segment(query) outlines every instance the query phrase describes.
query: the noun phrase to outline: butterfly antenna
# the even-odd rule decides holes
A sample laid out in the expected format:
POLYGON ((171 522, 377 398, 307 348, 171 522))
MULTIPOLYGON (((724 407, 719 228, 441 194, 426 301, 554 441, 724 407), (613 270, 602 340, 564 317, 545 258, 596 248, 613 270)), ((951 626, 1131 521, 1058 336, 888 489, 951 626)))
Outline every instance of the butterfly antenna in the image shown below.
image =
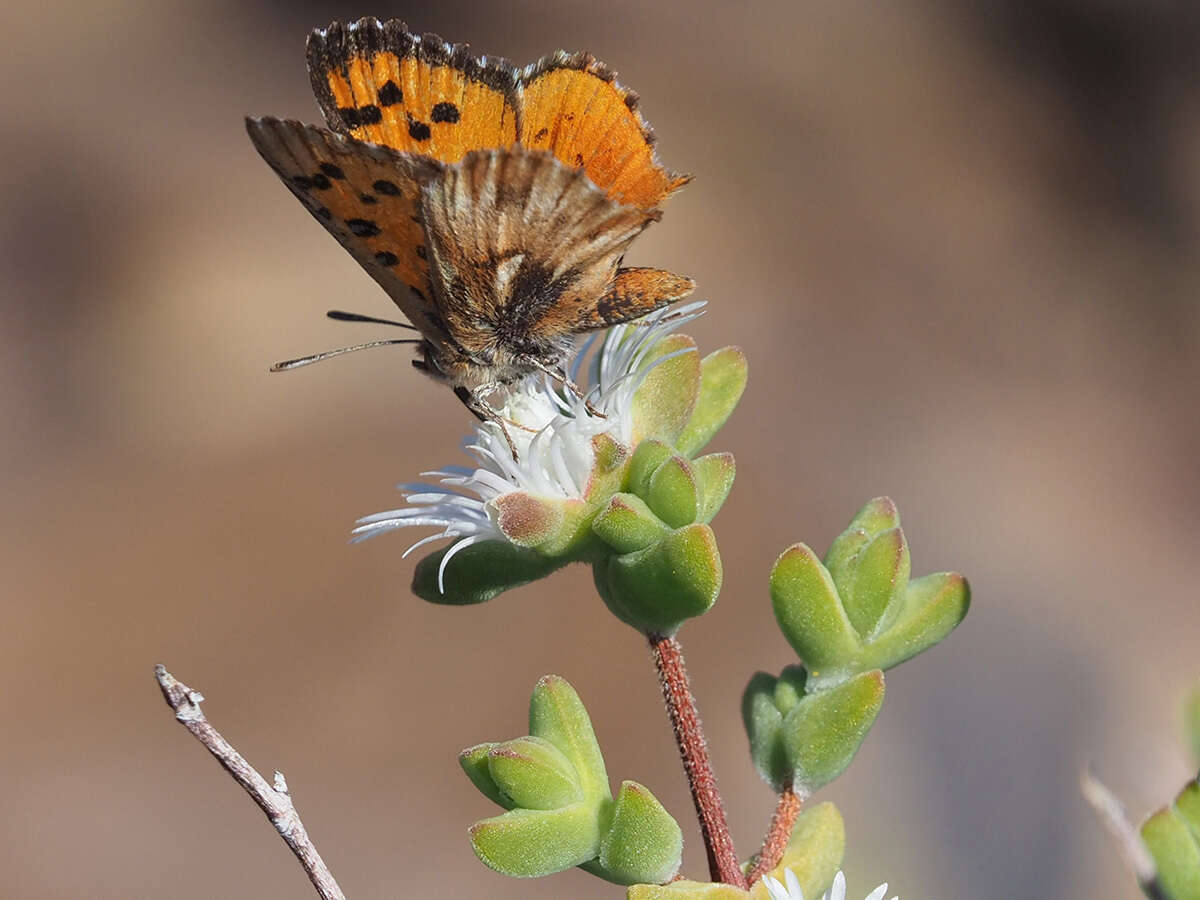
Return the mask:
POLYGON ((403 344, 417 344, 422 343, 422 339, 391 339, 389 340, 379 340, 342 348, 327 351, 307 356, 280 362, 273 365, 269 371, 284 371, 297 368, 330 358, 357 351, 376 347, 403 344))
POLYGON ((407 323, 339 310, 331 310, 327 312, 328 318, 339 321, 370 323, 388 325, 411 330, 419 330, 414 326, 407 323))

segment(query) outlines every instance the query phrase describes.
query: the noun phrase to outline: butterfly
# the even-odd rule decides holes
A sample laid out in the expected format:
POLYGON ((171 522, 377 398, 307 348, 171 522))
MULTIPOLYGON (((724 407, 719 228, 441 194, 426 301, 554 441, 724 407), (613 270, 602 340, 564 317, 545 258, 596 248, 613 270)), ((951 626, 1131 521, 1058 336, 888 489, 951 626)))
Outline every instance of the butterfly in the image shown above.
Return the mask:
MULTIPOLYGON (((309 73, 327 128, 272 117, 246 118, 247 131, 256 148, 296 197, 379 283, 408 319, 409 324, 332 311, 331 318, 388 323, 417 330, 420 338, 362 345, 416 343, 415 367, 450 387, 481 420, 507 421, 488 399, 499 389, 540 371, 577 393, 562 365, 577 335, 632 320, 689 295, 693 280, 658 269, 621 267, 622 257, 634 239, 661 216, 662 201, 691 179, 666 170, 656 159, 653 133, 638 109, 638 96, 619 85, 612 70, 589 54, 557 52, 519 70, 502 58, 473 57, 466 46, 410 32, 402 22, 366 19, 312 31, 306 48, 309 73)), ((282 362, 276 368, 292 368, 358 347, 282 362)))

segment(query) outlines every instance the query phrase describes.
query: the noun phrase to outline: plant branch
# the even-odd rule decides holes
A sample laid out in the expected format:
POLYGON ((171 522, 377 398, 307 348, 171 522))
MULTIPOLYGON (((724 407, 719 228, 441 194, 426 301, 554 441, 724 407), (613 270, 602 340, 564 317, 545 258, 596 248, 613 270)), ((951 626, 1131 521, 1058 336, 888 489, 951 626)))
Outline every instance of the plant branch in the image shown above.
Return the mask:
POLYGON ((796 820, 801 810, 802 801, 789 783, 784 788, 779 797, 771 822, 760 851, 754 860, 747 874, 747 883, 752 885, 765 874, 775 869, 783 858, 796 820))
POLYGON ((200 707, 203 695, 180 682, 160 664, 155 667, 155 676, 169 706, 174 710, 176 719, 199 740, 260 807, 300 862, 313 885, 324 900, 345 900, 345 896, 310 839, 294 805, 282 772, 275 771, 273 786, 268 783, 207 720, 200 707))
POLYGON ((730 834, 724 808, 712 769, 700 719, 690 688, 680 644, 673 636, 648 635, 664 698, 698 815, 712 880, 744 888, 746 884, 730 834))

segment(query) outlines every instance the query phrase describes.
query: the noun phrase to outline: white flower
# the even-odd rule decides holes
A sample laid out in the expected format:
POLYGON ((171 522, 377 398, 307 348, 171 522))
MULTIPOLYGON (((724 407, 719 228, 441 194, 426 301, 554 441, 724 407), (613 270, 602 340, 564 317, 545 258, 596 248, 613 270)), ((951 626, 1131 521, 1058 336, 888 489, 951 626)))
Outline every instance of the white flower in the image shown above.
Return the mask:
MULTIPOLYGON (((360 518, 352 532, 352 541, 360 541, 388 531, 414 526, 432 526, 442 530, 409 546, 406 556, 425 544, 444 538, 456 538, 438 567, 439 590, 447 563, 457 552, 483 540, 506 539, 495 521, 490 501, 519 490, 541 498, 567 500, 583 498, 594 462, 593 438, 604 433, 628 447, 634 436, 633 396, 652 367, 643 365, 655 346, 678 326, 702 314, 703 301, 661 309, 633 323, 612 328, 591 361, 589 383, 581 386, 585 399, 561 388, 543 375, 535 375, 510 388, 500 413, 523 428, 509 426, 508 430, 519 456, 515 461, 499 425, 482 421, 461 443, 465 452, 474 458, 475 467, 449 466, 422 474, 439 482, 400 484, 408 506, 360 518), (603 416, 592 415, 588 403, 603 416)), ((567 369, 578 385, 584 359, 594 340, 589 339, 574 355, 567 369)))
MULTIPOLYGON (((802 889, 796 876, 790 868, 784 871, 786 886, 770 875, 764 876, 763 881, 771 900, 804 900, 802 889)), ((824 895, 823 900, 845 900, 846 884, 844 874, 839 871, 836 875, 829 891, 824 895)), ((882 883, 869 894, 864 900, 882 900, 887 890, 887 883, 882 883)), ((894 896, 891 900, 899 900, 894 896)))

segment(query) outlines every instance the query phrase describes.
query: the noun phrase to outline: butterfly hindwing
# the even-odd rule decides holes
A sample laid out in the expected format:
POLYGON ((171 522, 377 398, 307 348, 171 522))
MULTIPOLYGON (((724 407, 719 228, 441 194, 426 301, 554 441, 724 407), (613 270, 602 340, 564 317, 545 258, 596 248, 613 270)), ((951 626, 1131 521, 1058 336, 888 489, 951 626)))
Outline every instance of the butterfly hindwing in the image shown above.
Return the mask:
POLYGON ((652 268, 633 267, 620 269, 604 294, 595 305, 583 327, 590 329, 601 329, 631 321, 686 297, 694 291, 695 283, 692 279, 666 271, 652 268))
POLYGON ((582 167, 588 177, 614 200, 646 209, 657 207, 672 192, 690 180, 690 176, 674 175, 659 164, 655 156, 653 133, 638 111, 638 96, 618 85, 611 70, 587 53, 568 54, 560 51, 522 70, 521 143, 528 147, 547 150, 566 165, 582 167))
POLYGON ((516 71, 504 59, 472 58, 466 45, 450 45, 434 35, 414 35, 397 19, 382 23, 371 17, 344 26, 336 22, 309 35, 308 64, 313 87, 330 129, 401 151, 428 156, 443 162, 456 163, 469 150, 512 146, 518 136, 519 85, 516 71))
POLYGON ((383 287, 415 326, 436 343, 444 328, 432 302, 424 230, 419 219, 421 186, 439 175, 443 167, 433 161, 352 140, 318 127, 269 117, 246 119, 247 129, 255 146, 297 198, 383 287))
POLYGON ((475 336, 458 336, 468 348, 495 336, 509 347, 552 342, 588 327, 627 247, 659 213, 617 203, 588 180, 583 171, 563 164, 549 154, 516 147, 506 150, 473 152, 427 185, 423 193, 423 215, 430 244, 431 276, 439 302, 456 322, 476 318, 490 324, 475 336))

